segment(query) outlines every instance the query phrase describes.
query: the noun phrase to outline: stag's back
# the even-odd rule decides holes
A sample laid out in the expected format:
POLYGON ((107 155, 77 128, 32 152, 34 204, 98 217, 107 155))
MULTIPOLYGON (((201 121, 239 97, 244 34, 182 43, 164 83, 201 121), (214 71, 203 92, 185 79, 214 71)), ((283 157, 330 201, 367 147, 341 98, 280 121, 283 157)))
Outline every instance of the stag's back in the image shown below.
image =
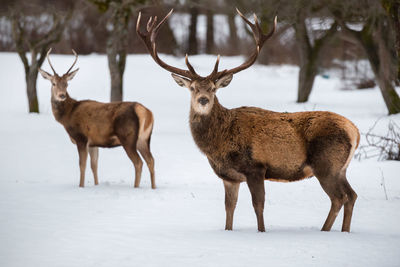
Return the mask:
POLYGON ((237 109, 232 110, 234 117, 233 122, 241 129, 241 137, 240 139, 243 144, 251 144, 252 158, 258 162, 266 165, 268 169, 269 178, 275 178, 280 177, 286 180, 298 180, 312 175, 313 173, 310 166, 313 165, 311 161, 316 161, 321 155, 329 156, 331 164, 337 166, 337 168, 346 168, 358 145, 359 141, 359 132, 355 125, 347 119, 335 113, 322 111, 310 112, 282 113, 265 110, 258 108, 241 107, 237 109))

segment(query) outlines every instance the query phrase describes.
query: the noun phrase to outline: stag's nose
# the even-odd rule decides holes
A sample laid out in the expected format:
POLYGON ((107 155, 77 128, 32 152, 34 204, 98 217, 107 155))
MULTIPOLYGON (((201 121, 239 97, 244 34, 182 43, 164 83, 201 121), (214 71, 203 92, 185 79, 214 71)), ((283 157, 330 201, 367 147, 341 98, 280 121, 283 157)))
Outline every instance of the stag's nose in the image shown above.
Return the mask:
POLYGON ((198 101, 201 105, 205 105, 209 102, 208 98, 204 97, 200 97, 198 100, 198 101))
POLYGON ((66 98, 66 95, 62 94, 60 94, 59 97, 62 101, 63 100, 66 98))

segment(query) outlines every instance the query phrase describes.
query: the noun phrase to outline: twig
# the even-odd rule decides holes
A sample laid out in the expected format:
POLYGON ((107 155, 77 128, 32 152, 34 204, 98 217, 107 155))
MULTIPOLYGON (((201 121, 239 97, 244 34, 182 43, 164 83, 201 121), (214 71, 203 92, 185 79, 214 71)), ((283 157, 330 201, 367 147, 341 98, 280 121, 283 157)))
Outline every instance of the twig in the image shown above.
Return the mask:
POLYGON ((386 188, 384 176, 383 172, 381 168, 379 168, 381 172, 382 180, 381 179, 381 184, 383 187, 385 195, 386 200, 388 200, 388 197, 386 188))

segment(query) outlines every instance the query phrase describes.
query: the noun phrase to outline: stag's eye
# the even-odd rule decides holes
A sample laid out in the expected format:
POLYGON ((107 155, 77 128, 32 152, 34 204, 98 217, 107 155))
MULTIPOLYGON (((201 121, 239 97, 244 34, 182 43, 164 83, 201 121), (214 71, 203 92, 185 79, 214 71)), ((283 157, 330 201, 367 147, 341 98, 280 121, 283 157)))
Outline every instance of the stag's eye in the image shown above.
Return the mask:
POLYGON ((194 89, 195 91, 194 87, 190 87, 190 89, 193 93, 194 89))

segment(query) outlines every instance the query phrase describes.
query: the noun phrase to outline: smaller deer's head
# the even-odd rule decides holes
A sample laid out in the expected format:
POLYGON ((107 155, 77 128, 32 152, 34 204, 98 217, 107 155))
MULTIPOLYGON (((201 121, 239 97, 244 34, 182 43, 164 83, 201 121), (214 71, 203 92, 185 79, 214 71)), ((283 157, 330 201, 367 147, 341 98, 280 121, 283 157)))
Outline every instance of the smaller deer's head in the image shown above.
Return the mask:
POLYGON ((67 93, 68 81, 72 79, 75 75, 79 69, 79 68, 71 72, 70 72, 73 67, 78 59, 78 55, 76 53, 72 48, 72 51, 75 56, 75 60, 71 67, 69 69, 64 75, 60 76, 57 74, 52 65, 49 58, 49 55, 52 49, 50 48, 47 53, 47 59, 50 66, 53 72, 53 75, 52 75, 45 71, 41 69, 39 69, 39 71, 43 77, 44 78, 50 81, 52 84, 51 90, 52 94, 52 98, 57 101, 63 101, 67 99, 67 93))
POLYGON ((251 23, 237 8, 237 12, 240 16, 251 29, 256 43, 255 49, 246 61, 235 68, 218 71, 220 56, 217 59, 213 70, 211 74, 205 77, 198 75, 188 60, 187 54, 185 59, 188 70, 181 69, 168 64, 159 58, 156 48, 156 39, 159 29, 172 14, 172 10, 157 24, 157 17, 152 17, 148 20, 145 32, 140 31, 141 12, 139 14, 136 27, 137 33, 144 43, 149 53, 158 65, 171 72, 174 79, 180 86, 189 88, 191 92, 191 106, 192 110, 201 115, 208 115, 212 109, 215 101, 215 93, 219 88, 228 86, 232 79, 234 74, 250 67, 256 60, 265 41, 271 37, 275 30, 277 22, 277 18, 275 17, 272 29, 268 34, 264 34, 258 22, 258 18, 254 15, 255 22, 251 23))

